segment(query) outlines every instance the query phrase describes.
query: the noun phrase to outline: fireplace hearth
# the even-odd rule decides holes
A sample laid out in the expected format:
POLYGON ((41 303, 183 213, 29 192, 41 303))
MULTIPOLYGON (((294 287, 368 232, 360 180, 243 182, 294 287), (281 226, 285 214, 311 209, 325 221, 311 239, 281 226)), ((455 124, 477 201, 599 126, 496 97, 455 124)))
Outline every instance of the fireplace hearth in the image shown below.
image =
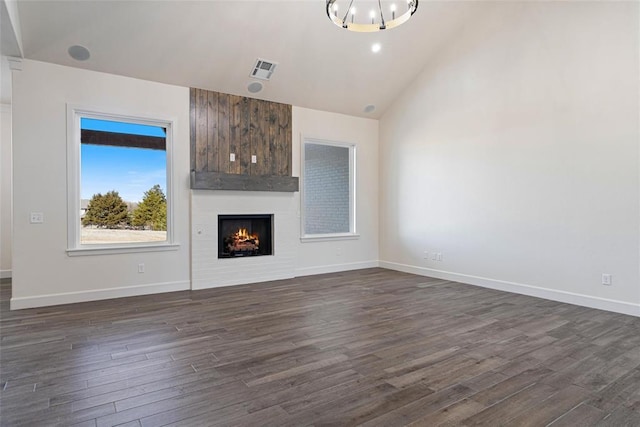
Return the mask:
POLYGON ((249 215, 218 215, 218 258, 235 258, 255 256, 273 255, 273 214, 251 214, 249 215))

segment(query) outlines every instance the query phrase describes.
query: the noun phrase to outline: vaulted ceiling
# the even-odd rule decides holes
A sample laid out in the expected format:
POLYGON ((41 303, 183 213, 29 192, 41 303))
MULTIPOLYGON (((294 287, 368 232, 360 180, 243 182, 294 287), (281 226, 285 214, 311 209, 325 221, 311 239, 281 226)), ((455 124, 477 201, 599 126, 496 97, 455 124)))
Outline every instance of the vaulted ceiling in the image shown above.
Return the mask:
POLYGON ((482 2, 440 1, 420 1, 418 11, 408 23, 395 29, 372 33, 352 33, 335 26, 326 18, 325 0, 253 1, 116 1, 112 0, 34 1, 18 1, 24 56, 31 59, 189 87, 195 87, 365 117, 379 117, 402 91, 410 88, 411 83, 438 49, 445 48, 448 40, 478 17, 483 10, 482 2), (275 61, 278 65, 272 79, 265 83, 262 91, 254 95, 247 93, 247 86, 252 80, 249 75, 257 58, 275 61), (92 56, 86 61, 76 61, 69 56, 68 47, 81 44, 90 50, 92 56), (364 107, 371 104, 377 107, 372 113, 364 113, 364 107), (381 52, 372 53, 371 45, 381 43, 381 52))

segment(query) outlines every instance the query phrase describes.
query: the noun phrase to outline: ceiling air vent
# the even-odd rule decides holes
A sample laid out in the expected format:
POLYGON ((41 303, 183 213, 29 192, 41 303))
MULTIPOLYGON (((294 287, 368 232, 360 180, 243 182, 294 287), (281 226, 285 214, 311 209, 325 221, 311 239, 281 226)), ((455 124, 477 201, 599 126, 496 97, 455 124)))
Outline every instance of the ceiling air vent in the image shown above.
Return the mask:
POLYGON ((263 60, 264 59, 258 59, 254 68, 251 73, 251 77, 252 77, 264 80, 269 80, 271 77, 277 65, 275 62, 263 60))

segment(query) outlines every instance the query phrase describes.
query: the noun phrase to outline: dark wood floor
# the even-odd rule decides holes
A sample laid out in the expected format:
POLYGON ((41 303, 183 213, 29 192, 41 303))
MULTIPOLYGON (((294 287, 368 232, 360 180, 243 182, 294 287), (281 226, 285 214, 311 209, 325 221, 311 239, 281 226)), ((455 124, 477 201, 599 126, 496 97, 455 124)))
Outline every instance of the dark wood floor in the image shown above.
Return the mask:
POLYGON ((81 426, 207 426, 228 425, 249 426, 362 425, 381 426, 422 425, 557 426, 640 426, 640 319, 586 308, 379 269, 374 269, 250 285, 140 297, 9 312, 10 282, 1 286, 1 425, 6 426, 76 425, 81 426))

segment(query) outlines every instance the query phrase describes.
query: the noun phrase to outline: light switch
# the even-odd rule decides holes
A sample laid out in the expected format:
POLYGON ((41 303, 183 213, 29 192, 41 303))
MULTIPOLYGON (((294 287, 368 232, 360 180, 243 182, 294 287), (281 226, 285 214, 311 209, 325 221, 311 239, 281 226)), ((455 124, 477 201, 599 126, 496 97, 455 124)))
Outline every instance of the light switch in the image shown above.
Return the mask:
POLYGON ((235 153, 230 153, 230 162, 235 162, 235 153))
POLYGON ((256 155, 252 155, 251 158, 251 163, 256 164, 257 162, 257 157, 256 155))

